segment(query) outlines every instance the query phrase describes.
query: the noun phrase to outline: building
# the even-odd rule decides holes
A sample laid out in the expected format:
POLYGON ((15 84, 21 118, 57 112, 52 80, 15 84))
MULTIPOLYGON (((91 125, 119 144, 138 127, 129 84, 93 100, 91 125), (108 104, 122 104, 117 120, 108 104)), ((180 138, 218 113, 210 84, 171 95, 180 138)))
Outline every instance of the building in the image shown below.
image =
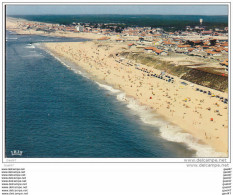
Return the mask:
POLYGON ((201 17, 200 22, 201 27, 202 26, 203 20, 201 17))
POLYGON ((228 71, 228 59, 225 59, 224 61, 219 64, 226 67, 225 70, 226 71, 228 71))
POLYGON ((76 30, 79 32, 83 32, 84 31, 84 27, 79 24, 76 26, 76 30))

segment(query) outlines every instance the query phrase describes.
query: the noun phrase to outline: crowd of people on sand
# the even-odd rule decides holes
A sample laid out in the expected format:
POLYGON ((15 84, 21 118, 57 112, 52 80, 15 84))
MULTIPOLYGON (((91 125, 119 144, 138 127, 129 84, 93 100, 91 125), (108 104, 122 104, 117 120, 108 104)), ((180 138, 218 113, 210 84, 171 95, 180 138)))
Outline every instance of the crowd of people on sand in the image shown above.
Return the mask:
POLYGON ((123 59, 119 59, 121 60, 114 60, 117 62, 123 65, 130 66, 134 66, 135 68, 136 69, 141 71, 148 74, 146 75, 152 77, 167 81, 168 82, 174 83, 174 77, 173 77, 166 73, 162 71, 161 72, 160 74, 157 74, 152 71, 154 70, 149 70, 146 68, 140 68, 140 65, 138 64, 132 64, 130 61, 125 63, 122 62, 123 59))
MULTIPOLYGON (((174 77, 162 71, 161 72, 160 74, 157 74, 152 71, 154 70, 149 70, 146 68, 140 68, 140 65, 136 64, 131 64, 131 62, 124 63, 121 61, 125 60, 121 58, 120 60, 114 60, 117 62, 122 64, 123 65, 134 66, 135 68, 136 69, 141 71, 148 74, 146 75, 149 76, 163 80, 167 81, 168 82, 174 83, 175 81, 174 77)), ((219 98, 221 102, 225 103, 223 104, 228 104, 228 98, 225 98, 219 95, 215 95, 213 92, 205 90, 198 88, 196 88, 196 91, 198 91, 204 94, 206 94, 212 97, 219 98)), ((186 85, 188 84, 184 82, 180 82, 182 83, 181 84, 186 85)))
MULTIPOLYGON (((168 82, 174 83, 176 81, 175 80, 174 76, 172 76, 162 71, 161 72, 160 74, 157 74, 152 71, 154 70, 150 70, 146 68, 142 67, 141 68, 139 64, 133 64, 129 61, 130 62, 123 63, 123 59, 118 59, 120 60, 114 60, 118 63, 128 66, 134 66, 137 70, 141 71, 147 75, 145 76, 157 78, 168 82)), ((211 92, 209 89, 208 91, 203 89, 193 87, 195 85, 191 84, 189 85, 192 86, 192 88, 193 90, 198 91, 202 93, 212 97, 219 98, 219 100, 225 104, 229 103, 228 102, 228 99, 223 97, 219 95, 214 95, 214 92, 211 92)), ((203 116, 202 115, 199 111, 203 109, 201 106, 195 106, 195 109, 192 111, 199 115, 199 119, 202 119, 203 116)), ((185 102, 183 105, 186 108, 190 108, 186 102, 189 102, 191 101, 191 98, 189 97, 186 98, 181 101, 185 102)), ((167 109, 170 109, 170 112, 172 112, 172 116, 175 111, 171 109, 172 103, 171 101, 165 101, 167 104, 167 109)), ((213 112, 217 114, 218 116, 222 116, 222 115, 218 109, 213 109, 213 112)), ((211 139, 211 137, 206 131, 205 134, 206 139, 211 139)), ((184 85, 182 86, 186 86, 188 85, 186 82, 182 81, 180 81, 180 84, 184 85)), ((193 122, 193 125, 197 125, 202 123, 199 120, 198 124, 197 122, 193 122)), ((219 107, 219 103, 217 101, 214 105, 218 107, 219 107)), ((182 118, 184 119, 187 114, 185 111, 182 118)), ((210 111, 212 109, 209 107, 205 108, 210 111)), ((199 104, 204 102, 204 100, 200 100, 199 104)), ((212 121, 215 119, 212 117, 211 116, 210 121, 212 121)), ((167 92, 167 94, 165 96, 170 98, 170 97, 167 92)), ((221 125, 224 127, 227 125, 223 124, 221 125)), ((153 95, 156 95, 154 94, 156 93, 152 92, 153 95)), ((226 109, 227 109, 227 107, 223 108, 226 109)), ((152 99, 152 97, 149 98, 152 99)), ((176 101, 176 99, 173 100, 176 101)), ((214 129, 217 130, 217 128, 214 129)))
POLYGON ((228 104, 228 98, 225 98, 219 95, 215 95, 213 92, 204 90, 199 88, 196 88, 196 91, 198 91, 204 94, 206 94, 212 97, 214 97, 220 99, 220 101, 224 103, 224 104, 228 104))
POLYGON ((99 76, 99 78, 114 85, 118 88, 128 91, 129 90, 132 95, 138 98, 140 102, 148 105, 153 109, 160 113, 161 111, 172 117, 180 117, 180 119, 186 119, 192 117, 190 125, 196 126, 196 128, 203 128, 203 136, 208 140, 213 139, 213 133, 205 129, 207 120, 213 125, 208 124, 216 130, 223 128, 227 128, 227 121, 224 117, 227 112, 227 105, 224 108, 224 104, 228 103, 228 99, 216 91, 185 81, 167 73, 167 72, 154 69, 138 63, 133 62, 120 56, 116 56, 108 57, 112 54, 111 51, 107 52, 102 51, 103 48, 91 44, 83 49, 81 45, 77 47, 69 46, 65 46, 61 45, 54 49, 59 51, 82 66, 86 71, 99 76), (209 97, 206 100, 204 96, 209 97), (215 97, 217 101, 214 101, 215 97))
MULTIPOLYGON (((67 50, 63 47, 61 47, 61 50, 64 52, 70 53, 70 54, 74 60, 79 60, 81 59, 84 63, 88 63, 92 69, 94 66, 97 70, 100 69, 104 69, 105 71, 105 67, 103 66, 107 66, 107 64, 105 60, 104 62, 104 57, 102 58, 100 58, 100 50, 98 49, 93 52, 93 53, 95 56, 88 57, 90 56, 86 55, 84 51, 81 50, 83 49, 78 49, 75 51, 73 51, 69 46, 67 50), (94 61, 97 66, 98 64, 98 67, 91 64, 90 63, 94 61)), ((132 61, 123 62, 126 60, 123 58, 117 57, 120 59, 115 59, 115 62, 122 64, 122 65, 134 67, 135 69, 145 73, 145 76, 151 77, 166 81, 170 83, 175 83, 175 79, 174 76, 170 75, 163 71, 160 72, 160 75, 158 72, 157 74, 152 70, 142 67, 138 64, 134 64, 130 62, 132 61)), ((225 104, 228 104, 228 99, 223 97, 219 95, 215 95, 214 93, 209 90, 208 91, 200 88, 195 88, 195 90, 199 92, 207 95, 213 97, 217 98, 222 102, 225 104)), ((186 85, 188 84, 184 82, 180 82, 181 84, 186 85)), ((120 69, 115 66, 115 67, 118 71, 120 69)), ((106 73, 110 73, 109 71, 106 73)))

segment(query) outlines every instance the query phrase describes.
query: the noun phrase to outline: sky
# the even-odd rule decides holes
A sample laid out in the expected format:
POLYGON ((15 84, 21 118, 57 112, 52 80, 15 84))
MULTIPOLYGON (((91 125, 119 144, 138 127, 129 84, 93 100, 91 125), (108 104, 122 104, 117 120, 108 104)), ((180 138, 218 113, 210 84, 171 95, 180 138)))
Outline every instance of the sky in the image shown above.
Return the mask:
POLYGON ((170 15, 228 15, 228 9, 227 5, 140 5, 82 5, 7 5, 7 9, 6 14, 9 15, 51 15, 55 15, 54 14, 58 15, 60 14, 64 15, 69 14, 147 14, 170 15))

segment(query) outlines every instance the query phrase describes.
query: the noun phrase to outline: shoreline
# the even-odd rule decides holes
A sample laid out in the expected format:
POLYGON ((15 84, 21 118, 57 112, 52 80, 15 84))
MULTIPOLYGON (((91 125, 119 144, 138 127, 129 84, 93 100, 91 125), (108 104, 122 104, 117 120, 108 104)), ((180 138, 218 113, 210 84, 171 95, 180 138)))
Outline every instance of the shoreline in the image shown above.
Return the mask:
MULTIPOLYGON (((109 70, 105 69, 105 76, 98 71, 91 71, 92 67, 96 65, 88 63, 81 63, 82 59, 78 59, 74 54, 69 53, 56 49, 63 47, 69 48, 71 50, 73 44, 79 45, 82 44, 79 48, 83 48, 83 43, 47 43, 43 44, 50 52, 57 57, 61 56, 71 62, 84 69, 90 74, 95 77, 89 79, 97 78, 107 84, 113 87, 113 89, 120 90, 126 94, 125 98, 130 99, 132 98, 139 102, 139 106, 146 107, 154 114, 159 115, 161 119, 163 118, 168 122, 166 126, 173 129, 175 134, 181 134, 181 136, 188 136, 190 141, 194 140, 194 142, 203 146, 207 150, 212 150, 207 146, 210 146, 216 150, 215 155, 223 157, 226 156, 227 151, 226 150, 227 147, 219 146, 221 147, 216 147, 216 143, 214 144, 210 141, 203 140, 200 135, 200 131, 195 128, 189 129, 189 124, 184 124, 184 121, 178 122, 177 117, 173 117, 166 115, 166 110, 157 109, 156 110, 154 106, 148 105, 148 100, 137 98, 137 94, 136 89, 136 94, 131 91, 127 91, 126 87, 121 87, 122 82, 117 83, 112 81, 115 79, 107 79, 106 73, 110 74, 112 73, 108 73, 109 70), (173 128, 175 127, 180 127, 177 129, 173 128), (77 62, 77 60, 81 60, 81 61, 77 62)), ((196 147, 197 150, 197 146, 192 145, 193 143, 186 143, 185 144, 192 149, 196 147), (193 146, 191 148, 189 144, 193 146)), ((175 138, 168 141, 183 142, 177 137, 175 138)), ((90 41, 90 42, 86 43, 87 45, 91 44, 92 48, 94 43, 90 41)), ((161 135, 164 139, 165 136, 161 129, 161 135)), ((88 45, 84 48, 90 48, 88 45)), ((130 65, 127 70, 130 68, 132 69, 130 65)), ((83 54, 87 56, 87 53, 83 54)), ((113 71, 111 67, 110 71, 113 71)), ((154 94, 153 97, 154 100, 154 94)))

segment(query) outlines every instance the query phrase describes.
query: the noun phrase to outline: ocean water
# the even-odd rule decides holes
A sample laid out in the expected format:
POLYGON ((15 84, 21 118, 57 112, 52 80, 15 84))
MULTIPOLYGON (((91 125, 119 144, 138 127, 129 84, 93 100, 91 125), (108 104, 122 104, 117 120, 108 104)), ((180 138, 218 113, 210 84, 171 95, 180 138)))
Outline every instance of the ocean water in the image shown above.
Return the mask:
POLYGON ((122 23, 128 26, 140 26, 161 27, 169 29, 169 27, 178 28, 185 28, 185 26, 196 25, 200 25, 199 19, 202 18, 203 20, 203 25, 211 28, 218 27, 223 27, 227 26, 228 20, 228 15, 221 16, 221 15, 217 16, 201 15, 147 15, 123 15, 113 14, 93 15, 89 14, 87 15, 14 15, 11 17, 21 18, 32 21, 46 22, 51 23, 56 23, 68 25, 72 24, 73 22, 80 23, 122 23))
POLYGON ((128 97, 122 92, 98 81, 94 81, 90 75, 70 62, 56 58, 48 52, 42 49, 38 43, 49 41, 86 41, 81 39, 73 39, 37 36, 25 36, 13 34, 7 32, 6 53, 6 130, 5 137, 6 157, 37 158, 155 158, 170 158, 204 156, 215 156, 214 150, 207 146, 201 145, 190 135, 157 116, 145 107, 139 106, 136 101, 128 97), (10 152, 14 150, 24 151, 22 156, 12 156, 10 152))

